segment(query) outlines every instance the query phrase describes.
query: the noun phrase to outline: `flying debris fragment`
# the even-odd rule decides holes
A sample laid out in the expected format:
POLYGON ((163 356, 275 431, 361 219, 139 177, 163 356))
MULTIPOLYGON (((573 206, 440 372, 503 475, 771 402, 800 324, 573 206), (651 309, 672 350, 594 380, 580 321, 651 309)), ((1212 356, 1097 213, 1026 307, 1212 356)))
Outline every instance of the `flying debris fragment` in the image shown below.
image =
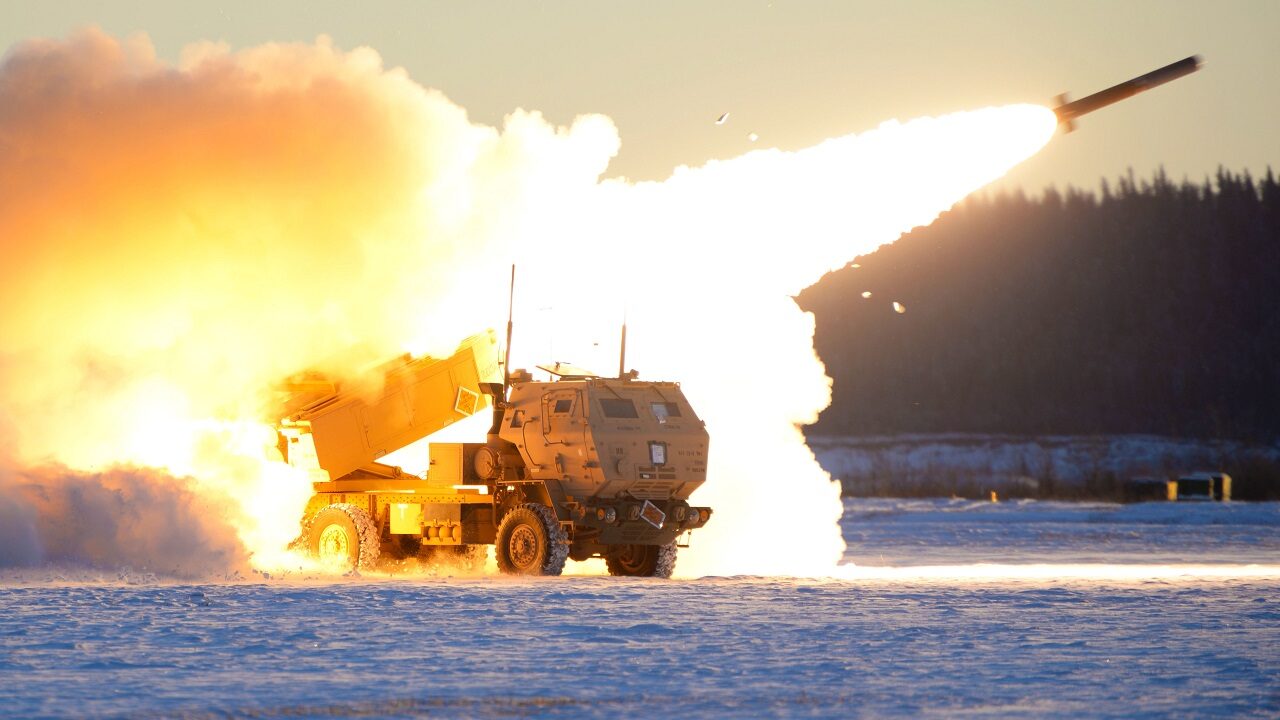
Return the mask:
POLYGON ((854 263, 850 266, 854 269, 857 269, 861 267, 861 265, 857 263, 854 263))
POLYGON ((1070 103, 1065 93, 1058 96, 1059 105, 1052 109, 1058 118, 1059 124, 1068 132, 1075 130, 1075 119, 1082 116, 1140 93, 1197 71, 1201 65, 1201 58, 1194 55, 1070 103))
POLYGON ((865 291, 861 293, 861 295, 864 299, 868 299, 872 296, 872 292, 870 291, 865 291))
POLYGON ((891 304, 896 313, 901 314, 905 313, 905 306, 899 302, 895 301, 891 304))
POLYGON ((755 142, 759 139, 759 135, 753 132, 754 133, 749 133, 747 137, 750 142, 755 142))
POLYGON ((725 112, 718 117, 715 122, 716 125, 723 125, 727 120, 730 114, 731 113, 725 112))

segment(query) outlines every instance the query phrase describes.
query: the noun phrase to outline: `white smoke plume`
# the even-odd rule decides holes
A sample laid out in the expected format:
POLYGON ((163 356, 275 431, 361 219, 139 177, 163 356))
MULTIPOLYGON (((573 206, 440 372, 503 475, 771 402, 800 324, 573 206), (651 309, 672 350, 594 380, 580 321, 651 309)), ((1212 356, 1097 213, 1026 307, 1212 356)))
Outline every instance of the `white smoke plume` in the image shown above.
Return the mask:
POLYGON ((184 481, 146 468, 118 467, 103 473, 81 473, 55 466, 22 469, 0 468, 0 567, 36 567, 49 563, 64 566, 111 570, 125 567, 170 577, 207 579, 249 569, 244 549, 229 519, 225 517, 216 498, 207 492, 198 494, 184 481))
MULTIPOLYGON (((514 111, 500 130, 469 122, 465 111, 363 48, 343 53, 323 37, 313 44, 265 45, 235 52, 215 43, 188 47, 176 67, 159 60, 144 36, 121 41, 90 29, 65 40, 34 40, 12 48, 0 65, 0 361, 0 425, 19 468, 59 463, 80 472, 67 487, 128 481, 136 503, 103 506, 143 534, 164 516, 192 512, 191 498, 226 497, 222 513, 257 566, 269 567, 291 538, 310 490, 307 481, 280 462, 261 412, 272 382, 305 366, 346 373, 365 361, 411 351, 449 351, 461 338, 505 321, 506 267, 519 264, 517 366, 558 359, 610 369, 604 354, 625 307, 633 327, 629 363, 647 378, 680 380, 712 433, 711 479, 695 498, 718 512, 680 561, 679 573, 824 573, 841 557, 838 490, 815 463, 798 429, 829 402, 828 382, 812 349, 812 321, 788 297, 829 271, 922 223, 1037 150, 1054 130, 1050 112, 1024 105, 894 124, 796 152, 763 150, 696 169, 680 168, 664 183, 599 180, 620 142, 608 118, 584 115, 567 128, 551 126, 536 112, 514 111)), ((15 546, 52 547, 44 521, 16 530, 15 546)), ((50 475, 21 469, 30 488, 50 475)), ((215 556, 237 559, 219 540, 215 556)))

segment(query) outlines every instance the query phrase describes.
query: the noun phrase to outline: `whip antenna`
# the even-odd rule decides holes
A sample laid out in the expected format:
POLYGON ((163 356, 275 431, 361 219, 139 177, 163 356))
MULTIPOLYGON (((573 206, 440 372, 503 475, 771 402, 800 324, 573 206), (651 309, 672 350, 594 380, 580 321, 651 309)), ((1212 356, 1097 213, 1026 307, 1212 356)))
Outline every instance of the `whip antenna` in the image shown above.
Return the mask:
POLYGON ((619 379, 623 378, 626 372, 625 363, 626 349, 627 327, 627 317, 626 310, 624 307, 624 316, 621 331, 619 367, 619 371, 618 375, 619 379))
POLYGON ((511 267, 511 273, 509 293, 509 309, 506 336, 506 342, 505 355, 503 364, 504 372, 504 379, 503 383, 504 395, 510 384, 510 364, 511 348, 513 329, 513 312, 514 298, 515 264, 513 263, 511 267))

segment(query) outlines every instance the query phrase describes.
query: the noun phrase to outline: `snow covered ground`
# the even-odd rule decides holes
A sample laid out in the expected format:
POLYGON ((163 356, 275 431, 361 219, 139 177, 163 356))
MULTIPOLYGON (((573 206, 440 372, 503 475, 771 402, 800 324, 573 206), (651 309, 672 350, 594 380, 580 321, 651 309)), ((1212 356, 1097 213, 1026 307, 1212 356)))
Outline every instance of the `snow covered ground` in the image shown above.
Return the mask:
POLYGON ((844 528, 857 569, 839 580, 739 577, 660 581, 591 577, 516 579, 496 577, 309 580, 296 578, 200 585, 166 583, 124 574, 94 583, 92 571, 0 571, 0 708, 9 717, 254 717, 905 716, 1277 716, 1280 708, 1280 504, 1159 504, 1130 506, 849 499, 844 528), (1018 572, 1033 567, 1062 569, 1062 575, 1018 572))
POLYGON ((1180 503, 1158 502, 1130 504, 1052 502, 1021 500, 996 503, 969 500, 846 498, 842 532, 849 546, 845 560, 860 565, 908 566, 934 564, 1007 563, 1041 563, 1064 564, 1093 563, 1151 565, 1164 564, 1280 564, 1280 503, 1180 503))

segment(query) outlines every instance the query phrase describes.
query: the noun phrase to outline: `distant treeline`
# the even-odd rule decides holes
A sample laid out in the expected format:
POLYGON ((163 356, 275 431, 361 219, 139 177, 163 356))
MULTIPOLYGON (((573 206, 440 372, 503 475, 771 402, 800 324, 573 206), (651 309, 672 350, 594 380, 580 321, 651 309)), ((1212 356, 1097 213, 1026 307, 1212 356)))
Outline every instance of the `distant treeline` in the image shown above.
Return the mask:
POLYGON ((1020 194, 972 197, 926 226, 824 278, 797 299, 817 317, 816 348, 834 381, 834 402, 811 431, 831 436, 950 432, 1081 435, 1141 433, 1180 437, 1276 442, 1280 437, 1280 185, 1269 169, 1264 180, 1222 170, 1202 184, 1171 182, 1162 171, 1148 181, 1125 177, 1097 192, 1047 190, 1038 200, 1020 194), (906 308, 900 315, 891 304, 896 300, 906 308))

